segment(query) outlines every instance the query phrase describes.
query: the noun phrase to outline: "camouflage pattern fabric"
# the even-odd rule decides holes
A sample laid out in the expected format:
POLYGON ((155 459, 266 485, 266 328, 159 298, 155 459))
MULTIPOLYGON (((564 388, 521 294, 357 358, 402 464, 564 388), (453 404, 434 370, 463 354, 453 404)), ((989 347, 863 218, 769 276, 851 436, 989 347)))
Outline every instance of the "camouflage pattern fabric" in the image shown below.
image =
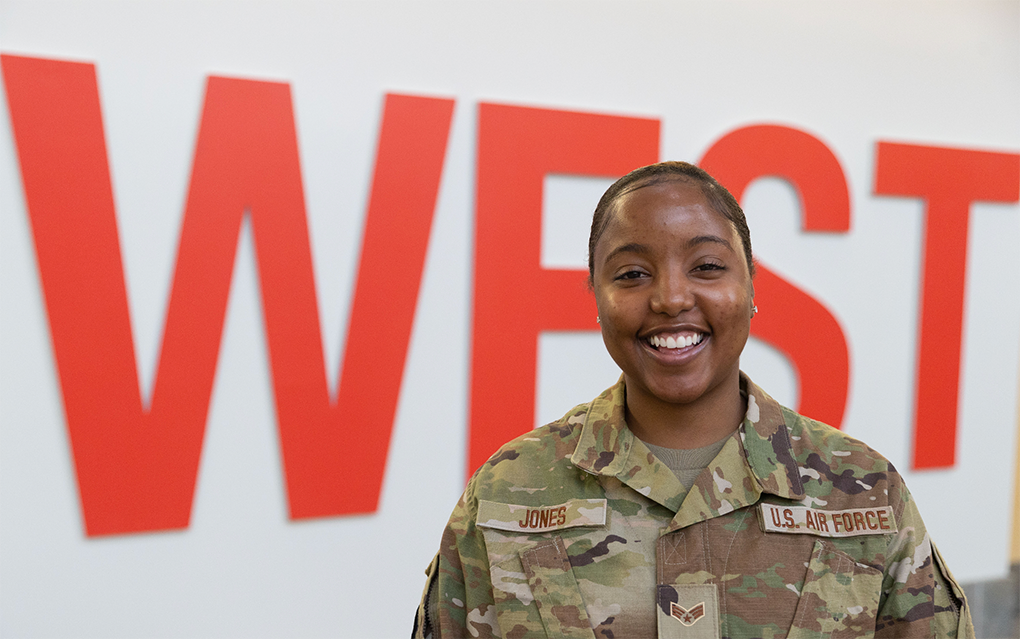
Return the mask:
POLYGON ((742 375, 749 406, 744 421, 687 493, 677 479, 625 425, 623 381, 590 403, 578 406, 558 421, 528 433, 505 445, 473 475, 443 534, 440 550, 431 566, 415 622, 415 637, 721 638, 974 637, 965 596, 944 565, 899 474, 887 460, 861 442, 784 408, 742 375))

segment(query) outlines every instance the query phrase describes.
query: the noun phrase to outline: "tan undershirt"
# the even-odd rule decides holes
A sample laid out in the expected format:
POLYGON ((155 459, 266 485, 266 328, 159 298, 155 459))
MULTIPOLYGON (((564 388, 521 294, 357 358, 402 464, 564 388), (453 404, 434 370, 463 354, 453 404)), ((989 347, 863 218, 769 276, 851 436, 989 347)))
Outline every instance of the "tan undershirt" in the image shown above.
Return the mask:
POLYGON ((654 455, 675 474, 686 490, 690 490, 698 476, 713 460, 730 437, 728 435, 719 441, 701 448, 691 449, 675 449, 658 446, 644 442, 654 455))

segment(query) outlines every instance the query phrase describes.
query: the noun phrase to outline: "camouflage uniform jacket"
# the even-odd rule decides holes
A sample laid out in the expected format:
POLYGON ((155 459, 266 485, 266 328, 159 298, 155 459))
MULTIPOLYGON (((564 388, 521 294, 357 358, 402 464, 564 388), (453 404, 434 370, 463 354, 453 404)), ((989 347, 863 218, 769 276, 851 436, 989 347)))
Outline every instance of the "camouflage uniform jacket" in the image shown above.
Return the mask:
POLYGON ((744 421, 687 493, 676 477, 625 425, 623 381, 588 404, 579 405, 560 420, 508 442, 474 474, 448 522, 416 618, 415 636, 452 637, 684 637, 770 638, 775 637, 973 637, 973 629, 963 592, 943 565, 901 477, 887 460, 861 442, 785 408, 742 375, 749 403, 744 421))

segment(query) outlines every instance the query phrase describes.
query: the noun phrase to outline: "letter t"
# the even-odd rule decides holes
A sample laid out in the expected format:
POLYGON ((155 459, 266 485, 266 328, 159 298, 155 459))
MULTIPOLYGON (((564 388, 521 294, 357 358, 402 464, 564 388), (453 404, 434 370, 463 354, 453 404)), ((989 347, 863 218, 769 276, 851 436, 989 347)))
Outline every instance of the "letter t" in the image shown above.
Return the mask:
POLYGON ((922 198, 926 203, 923 237, 915 409, 913 469, 952 467, 955 462, 968 225, 970 204, 976 201, 1011 203, 1020 198, 1020 155, 1012 154, 878 142, 874 193, 922 198))

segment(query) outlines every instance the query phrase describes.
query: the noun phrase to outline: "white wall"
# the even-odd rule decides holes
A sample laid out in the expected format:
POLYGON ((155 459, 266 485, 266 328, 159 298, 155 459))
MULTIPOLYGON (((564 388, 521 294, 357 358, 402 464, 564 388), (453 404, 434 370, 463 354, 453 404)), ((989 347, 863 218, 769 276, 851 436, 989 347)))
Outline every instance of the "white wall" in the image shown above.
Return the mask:
MULTIPOLYGON (((476 104, 486 101, 662 118, 662 158, 695 160, 721 135, 748 123, 783 123, 812 132, 837 153, 851 187, 852 227, 847 235, 804 235, 790 189, 764 179, 744 199, 758 257, 829 306, 848 334, 852 369, 845 430, 877 447, 905 473, 935 539, 960 580, 993 578, 1006 572, 1016 432, 1020 306, 1020 206, 981 204, 972 207, 957 466, 946 470, 909 473, 921 219, 919 201, 872 196, 877 140, 1019 152, 1020 132, 1020 2, 390 2, 4 2, 0 7, 0 48, 4 53, 94 62, 97 68, 143 396, 151 393, 206 75, 289 81, 293 91, 327 365, 335 388, 384 92, 391 91, 454 97, 456 110, 380 508, 375 515, 288 522, 250 228, 242 233, 190 527, 185 531, 86 539, 6 101, 0 129, 0 630, 5 636, 309 636, 390 637, 408 634, 427 563, 463 484, 471 301, 476 104)), ((538 420, 548 421, 612 383, 617 374, 594 334, 544 336, 540 343, 538 420)), ((585 263, 585 226, 601 187, 582 179, 551 181, 547 206, 560 212, 569 253, 544 256, 549 264, 585 263)), ((788 364, 765 344, 750 345, 744 368, 783 402, 797 403, 796 381, 788 364)))

